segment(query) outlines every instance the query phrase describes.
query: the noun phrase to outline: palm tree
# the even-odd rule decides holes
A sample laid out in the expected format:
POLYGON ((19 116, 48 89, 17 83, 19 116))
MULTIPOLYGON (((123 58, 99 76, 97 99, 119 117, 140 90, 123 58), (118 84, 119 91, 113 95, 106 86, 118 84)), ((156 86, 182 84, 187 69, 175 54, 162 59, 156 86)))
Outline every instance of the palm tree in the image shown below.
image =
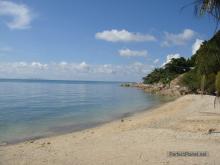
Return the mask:
POLYGON ((216 23, 216 30, 215 30, 216 32, 219 24, 220 18, 220 0, 196 0, 194 1, 195 7, 195 14, 201 16, 205 15, 206 14, 210 15, 211 16, 215 19, 216 23))
POLYGON ((204 15, 205 13, 209 14, 215 18, 215 19, 219 20, 220 18, 220 0, 196 0, 195 3, 195 8, 196 14, 200 15, 204 15))

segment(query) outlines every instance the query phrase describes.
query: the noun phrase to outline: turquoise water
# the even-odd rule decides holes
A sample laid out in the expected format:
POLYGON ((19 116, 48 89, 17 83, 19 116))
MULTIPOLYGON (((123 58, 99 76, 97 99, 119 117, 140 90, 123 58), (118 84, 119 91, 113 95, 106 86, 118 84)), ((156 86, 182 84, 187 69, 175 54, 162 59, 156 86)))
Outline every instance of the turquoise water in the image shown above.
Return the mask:
POLYGON ((69 81, 37 80, 0 80, 0 143, 7 142, 11 143, 44 136, 47 136, 74 131, 94 126, 101 123, 110 121, 115 119, 150 107, 164 102, 164 98, 148 94, 139 89, 120 87, 120 83, 110 82, 69 81))

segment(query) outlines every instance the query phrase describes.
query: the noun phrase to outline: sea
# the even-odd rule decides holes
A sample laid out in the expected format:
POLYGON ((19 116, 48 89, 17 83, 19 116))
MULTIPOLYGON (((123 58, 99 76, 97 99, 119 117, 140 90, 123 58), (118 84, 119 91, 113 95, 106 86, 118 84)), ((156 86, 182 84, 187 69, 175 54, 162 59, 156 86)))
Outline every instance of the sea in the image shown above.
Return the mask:
POLYGON ((153 107, 157 106, 170 100, 170 98, 149 94, 140 89, 120 86, 121 82, 82 81, 50 80, 17 79, 0 79, 0 144, 6 144, 17 143, 22 141, 57 135, 81 130, 92 127, 128 116, 139 112, 148 110, 153 107))

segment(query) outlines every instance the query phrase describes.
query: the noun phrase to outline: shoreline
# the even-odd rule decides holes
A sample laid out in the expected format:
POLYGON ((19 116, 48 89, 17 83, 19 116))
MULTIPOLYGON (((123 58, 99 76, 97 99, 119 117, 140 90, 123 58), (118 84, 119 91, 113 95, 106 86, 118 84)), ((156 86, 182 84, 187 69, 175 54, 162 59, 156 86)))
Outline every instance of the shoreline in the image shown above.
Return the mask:
POLYGON ((186 95, 172 101, 150 109, 140 113, 136 113, 123 119, 106 123, 96 127, 87 129, 80 131, 52 137, 48 137, 32 141, 27 141, 22 143, 0 147, 0 163, 8 165, 17 164, 38 164, 42 165, 47 164, 102 164, 107 161, 107 164, 186 164, 205 164, 220 163, 220 158, 217 156, 220 151, 220 122, 220 114, 219 109, 213 109, 212 103, 214 96, 186 95), (210 156, 199 159, 195 157, 185 158, 184 157, 172 158, 167 157, 167 151, 207 151, 210 156), (214 129, 213 133, 209 134, 209 129, 214 129))
MULTIPOLYGON (((174 101, 180 97, 162 96, 169 98, 169 99, 160 103, 156 105, 153 105, 147 108, 142 109, 132 112, 126 113, 120 116, 115 117, 114 119, 110 119, 109 121, 106 121, 94 123, 92 125, 88 126, 83 126, 80 128, 75 128, 71 130, 68 130, 68 129, 64 127, 65 131, 59 131, 52 133, 54 134, 46 135, 42 135, 30 137, 22 138, 24 139, 19 139, 11 141, 8 141, 0 143, 0 148, 3 146, 9 146, 18 144, 22 143, 31 142, 38 140, 47 138, 51 138, 64 135, 69 134, 80 132, 98 127, 100 127, 103 125, 104 125, 119 121, 124 120, 127 118, 137 115, 141 115, 143 112, 143 114, 149 111, 153 111, 153 110, 162 106, 170 102, 174 101)), ((69 127, 71 126, 67 126, 65 127, 69 127)))
POLYGON ((143 90, 144 91, 148 93, 154 94, 162 96, 179 97, 189 94, 193 94, 187 87, 183 86, 182 85, 180 82, 180 77, 182 76, 180 76, 178 77, 172 81, 171 82, 169 85, 167 84, 158 83, 154 84, 135 83, 125 83, 120 85, 123 87, 132 87, 143 90))

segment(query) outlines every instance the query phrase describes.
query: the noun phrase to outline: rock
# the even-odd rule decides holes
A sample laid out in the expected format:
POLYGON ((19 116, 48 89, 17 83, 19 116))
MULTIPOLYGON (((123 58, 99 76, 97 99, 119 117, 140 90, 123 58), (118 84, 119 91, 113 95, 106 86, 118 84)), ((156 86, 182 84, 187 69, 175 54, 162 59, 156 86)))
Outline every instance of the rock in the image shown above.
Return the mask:
POLYGON ((182 86, 180 82, 182 75, 179 76, 173 80, 171 82, 169 85, 167 84, 158 83, 154 84, 148 84, 138 83, 134 85, 132 85, 132 87, 136 87, 142 89, 146 92, 153 94, 161 95, 166 96, 178 96, 185 95, 190 93, 189 89, 186 87, 182 86))
POLYGON ((212 128, 208 130, 208 134, 210 134, 216 130, 217 129, 212 128))

